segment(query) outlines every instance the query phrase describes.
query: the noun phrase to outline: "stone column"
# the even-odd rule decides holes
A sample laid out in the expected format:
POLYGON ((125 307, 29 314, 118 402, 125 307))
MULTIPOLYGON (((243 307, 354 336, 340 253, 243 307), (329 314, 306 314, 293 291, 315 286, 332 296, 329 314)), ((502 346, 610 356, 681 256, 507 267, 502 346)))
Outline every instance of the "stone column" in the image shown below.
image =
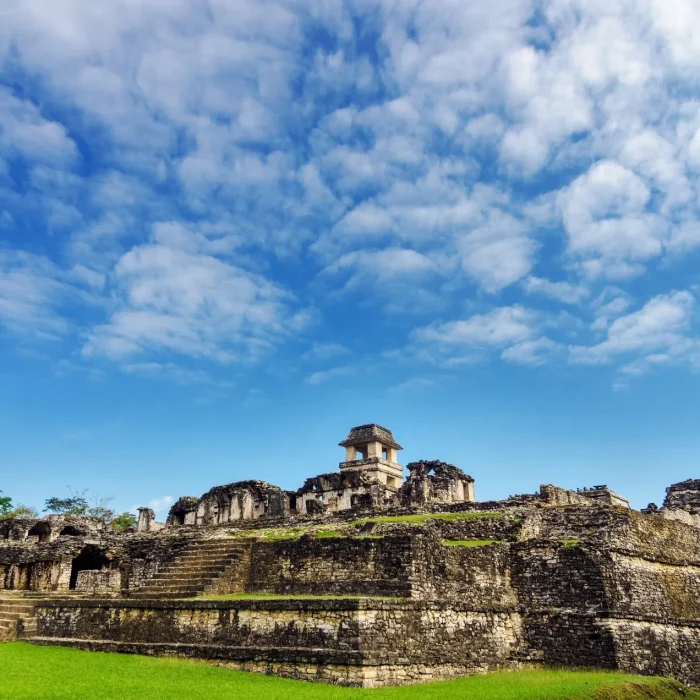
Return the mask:
POLYGON ((139 513, 137 527, 137 532, 150 532, 153 528, 153 524, 155 521, 155 514, 153 510, 145 507, 142 507, 137 509, 139 513))

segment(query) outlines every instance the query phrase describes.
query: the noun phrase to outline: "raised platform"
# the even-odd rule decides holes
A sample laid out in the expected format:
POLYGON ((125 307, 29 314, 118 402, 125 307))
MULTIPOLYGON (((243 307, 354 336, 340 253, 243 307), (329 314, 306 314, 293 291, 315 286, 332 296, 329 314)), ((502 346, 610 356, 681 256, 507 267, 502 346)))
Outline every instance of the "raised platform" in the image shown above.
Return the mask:
POLYGON ((380 600, 365 598, 327 599, 298 599, 284 600, 189 600, 147 601, 121 600, 58 600, 37 602, 37 635, 34 644, 54 644, 85 649, 200 658, 244 670, 360 687, 369 687, 427 681, 521 666, 518 654, 522 640, 521 616, 513 610, 472 610, 449 604, 407 600, 380 600))

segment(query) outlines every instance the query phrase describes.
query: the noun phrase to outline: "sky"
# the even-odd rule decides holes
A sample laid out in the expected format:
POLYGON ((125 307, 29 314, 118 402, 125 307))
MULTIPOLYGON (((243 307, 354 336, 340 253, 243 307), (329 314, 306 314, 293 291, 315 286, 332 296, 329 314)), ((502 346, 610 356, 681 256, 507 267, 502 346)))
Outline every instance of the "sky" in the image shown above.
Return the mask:
POLYGON ((0 4, 0 489, 16 501, 41 508, 46 498, 82 489, 111 498, 118 511, 151 504, 161 519, 177 496, 202 494, 212 486, 255 477, 295 490, 309 476, 335 470, 344 453, 337 445, 352 426, 373 421, 389 427, 403 447, 401 462, 442 458, 475 477, 478 500, 534 491, 544 482, 571 488, 606 483, 640 507, 663 500, 666 485, 699 475, 700 316, 700 5, 694 0, 106 0, 16 0, 0 4))

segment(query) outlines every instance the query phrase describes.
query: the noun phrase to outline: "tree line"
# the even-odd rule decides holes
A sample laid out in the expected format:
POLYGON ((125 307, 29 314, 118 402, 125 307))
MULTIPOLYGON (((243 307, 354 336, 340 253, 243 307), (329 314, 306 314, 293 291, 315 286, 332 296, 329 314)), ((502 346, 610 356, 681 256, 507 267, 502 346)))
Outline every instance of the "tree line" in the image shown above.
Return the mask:
MULTIPOLYGON (((71 515, 80 515, 100 519, 106 526, 118 531, 124 531, 134 526, 137 522, 136 516, 129 512, 118 514, 110 507, 113 497, 90 496, 88 488, 74 493, 69 487, 69 497, 52 497, 45 500, 43 512, 49 513, 71 515)), ((17 518, 25 518, 36 519, 41 517, 35 508, 21 504, 14 504, 12 498, 4 495, 0 490, 0 519, 17 518)))

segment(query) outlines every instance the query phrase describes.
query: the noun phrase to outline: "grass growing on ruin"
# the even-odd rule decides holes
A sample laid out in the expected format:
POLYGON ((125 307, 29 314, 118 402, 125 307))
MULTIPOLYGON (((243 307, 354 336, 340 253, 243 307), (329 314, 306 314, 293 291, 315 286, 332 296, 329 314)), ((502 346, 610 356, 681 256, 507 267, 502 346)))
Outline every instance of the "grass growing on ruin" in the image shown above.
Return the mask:
POLYGON ((390 516, 383 516, 353 521, 350 525, 362 525, 369 522, 382 523, 408 523, 421 524, 428 520, 446 520, 450 521, 468 519, 488 519, 503 518, 502 513, 496 512, 470 512, 466 513, 447 513, 421 514, 390 516))
POLYGON ((467 547, 467 548, 488 546, 497 543, 498 540, 442 540, 442 544, 446 546, 455 547, 467 547))
POLYGON ((358 690, 245 673, 187 660, 86 652, 58 647, 38 647, 23 643, 0 644, 0 699, 8 700, 173 700, 206 698, 210 700, 393 700, 677 700, 699 700, 700 694, 686 694, 682 687, 670 681, 610 673, 557 670, 493 674, 426 685, 370 690, 358 690))
POLYGON ((325 595, 303 594, 271 594, 239 593, 237 594, 227 594, 198 596, 191 600, 294 600, 300 599, 307 600, 336 600, 359 599, 386 600, 402 600, 398 598, 383 596, 359 595, 325 595))

